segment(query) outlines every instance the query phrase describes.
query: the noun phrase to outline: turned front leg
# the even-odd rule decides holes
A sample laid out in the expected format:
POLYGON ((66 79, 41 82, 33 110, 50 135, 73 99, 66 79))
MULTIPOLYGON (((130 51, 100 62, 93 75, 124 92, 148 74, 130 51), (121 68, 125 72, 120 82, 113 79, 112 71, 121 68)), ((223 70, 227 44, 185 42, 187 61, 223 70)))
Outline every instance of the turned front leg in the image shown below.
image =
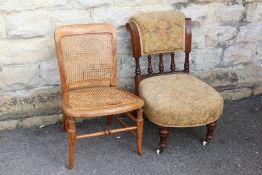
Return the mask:
POLYGON ((142 145, 143 129, 143 110, 141 109, 140 108, 137 112, 137 150, 139 155, 142 155, 142 145))
POLYGON ((210 142, 211 141, 213 137, 214 131, 217 125, 217 124, 216 120, 215 122, 213 122, 209 124, 206 125, 207 127, 206 142, 210 142))
POLYGON ((160 138, 159 147, 160 147, 157 151, 158 154, 163 152, 167 146, 167 140, 169 133, 169 129, 168 127, 164 127, 160 126, 159 130, 160 138))
POLYGON ((69 151, 68 168, 70 169, 74 168, 73 167, 75 156, 75 152, 76 136, 75 119, 71 117, 68 117, 68 137, 69 151))
POLYGON ((65 113, 63 113, 63 128, 65 132, 68 130, 68 121, 67 117, 65 113))

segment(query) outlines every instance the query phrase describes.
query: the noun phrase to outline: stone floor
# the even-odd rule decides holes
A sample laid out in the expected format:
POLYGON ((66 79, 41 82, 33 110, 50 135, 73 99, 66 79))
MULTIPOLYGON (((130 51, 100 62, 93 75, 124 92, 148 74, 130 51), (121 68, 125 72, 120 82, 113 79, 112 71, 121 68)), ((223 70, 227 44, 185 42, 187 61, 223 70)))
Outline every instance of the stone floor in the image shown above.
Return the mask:
MULTIPOLYGON (((67 157, 67 138, 65 133, 61 131, 61 125, 54 125, 41 128, 19 129, 12 131, 4 131, 0 132, 0 175, 26 175, 33 174, 42 175, 87 174, 96 174, 100 175, 107 174, 164 174, 195 175, 199 174, 204 175, 229 175, 233 174, 240 175, 257 175, 262 174, 262 96, 257 96, 246 99, 225 103, 225 110, 216 130, 215 138, 212 143, 206 146, 201 145, 200 140, 204 138, 205 132, 205 127, 178 129, 172 129, 169 139, 169 148, 161 155, 157 155, 156 150, 159 137, 157 127, 148 121, 145 121, 143 146, 144 152, 143 158, 136 154, 135 137, 127 133, 105 137, 101 137, 89 139, 79 140, 77 144, 75 167, 72 171, 68 170, 65 165, 67 157)), ((84 122, 77 125, 81 132, 87 132, 96 129, 101 129, 104 125, 105 120, 101 118, 84 122)))

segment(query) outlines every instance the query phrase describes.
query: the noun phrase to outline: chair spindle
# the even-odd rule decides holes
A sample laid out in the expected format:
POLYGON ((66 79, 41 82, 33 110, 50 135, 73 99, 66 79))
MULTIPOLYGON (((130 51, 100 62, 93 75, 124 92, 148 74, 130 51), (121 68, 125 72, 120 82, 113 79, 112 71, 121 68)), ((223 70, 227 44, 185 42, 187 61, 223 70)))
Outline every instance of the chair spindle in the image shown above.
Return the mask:
POLYGON ((153 72, 152 63, 151 59, 152 59, 151 55, 148 55, 147 59, 148 57, 148 74, 151 76, 153 72))
POLYGON ((163 73, 164 71, 163 56, 163 55, 161 52, 159 55, 159 69, 160 73, 163 73))
POLYGON ((171 65, 170 66, 171 72, 175 72, 176 67, 175 60, 175 54, 173 53, 171 53, 171 65))
POLYGON ((186 52, 185 55, 185 59, 184 68, 184 72, 189 72, 189 53, 186 52))
POLYGON ((139 58, 137 58, 135 59, 136 65, 135 72, 137 76, 141 75, 141 71, 140 66, 139 58))
POLYGON ((138 86, 141 80, 141 72, 140 65, 140 61, 139 57, 137 58, 135 58, 136 65, 135 72, 136 76, 135 74, 135 94, 138 95, 138 86))

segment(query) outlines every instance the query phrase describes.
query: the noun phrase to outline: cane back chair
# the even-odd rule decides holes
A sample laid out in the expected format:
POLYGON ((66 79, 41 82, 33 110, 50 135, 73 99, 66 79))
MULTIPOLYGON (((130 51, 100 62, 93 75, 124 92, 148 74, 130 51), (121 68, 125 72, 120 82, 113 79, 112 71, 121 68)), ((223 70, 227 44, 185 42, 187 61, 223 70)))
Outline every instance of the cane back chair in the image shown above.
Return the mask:
POLYGON ((111 24, 86 24, 82 25, 71 25, 58 28, 55 32, 55 39, 62 89, 62 97, 64 124, 64 128, 68 133, 69 153, 68 168, 72 170, 75 154, 75 147, 76 139, 88 138, 103 135, 108 135, 125 131, 129 131, 137 136, 137 144, 138 154, 142 156, 142 135, 143 127, 142 108, 144 104, 143 100, 136 96, 130 93, 117 88, 116 85, 116 30, 111 24), (111 124, 113 118, 121 124, 124 128, 112 129, 82 135, 76 135, 75 118, 92 118, 100 116, 107 116, 107 123, 111 124), (136 122, 136 126, 129 126, 115 114, 125 113, 128 117, 136 122), (132 116, 135 110, 137 113, 137 117, 132 116))
POLYGON ((197 78, 190 75, 189 66, 189 55, 191 51, 191 40, 192 36, 191 29, 191 19, 186 17, 182 12, 169 11, 165 12, 154 12, 138 14, 131 17, 130 22, 125 25, 130 32, 131 36, 133 57, 135 58, 136 65, 135 74, 135 86, 136 94, 143 98, 145 102, 144 111, 147 118, 154 123, 159 125, 160 141, 159 148, 156 153, 162 153, 167 145, 167 139, 170 127, 192 127, 206 125, 207 129, 206 139, 203 144, 207 143, 212 139, 214 130, 216 126, 216 122, 222 113, 224 103, 222 97, 211 87, 197 78), (175 52, 185 52, 184 70, 177 70, 175 62, 175 52), (144 56, 148 57, 148 74, 141 74, 140 63, 140 59, 144 56), (171 53, 171 60, 170 71, 165 71, 163 62, 164 54, 171 53), (153 74, 152 55, 159 55, 159 72, 153 74))

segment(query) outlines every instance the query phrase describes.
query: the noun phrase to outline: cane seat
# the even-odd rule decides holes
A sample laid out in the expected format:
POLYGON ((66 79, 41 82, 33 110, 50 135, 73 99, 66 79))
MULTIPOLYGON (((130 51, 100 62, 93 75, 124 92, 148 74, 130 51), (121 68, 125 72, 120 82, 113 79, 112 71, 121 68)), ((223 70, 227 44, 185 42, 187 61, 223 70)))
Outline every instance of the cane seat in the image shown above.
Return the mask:
POLYGON ((92 88, 88 88, 73 90, 68 92, 64 94, 63 105, 64 112, 69 116, 78 117, 88 117, 90 118, 100 116, 109 115, 126 112, 127 111, 132 111, 143 106, 144 103, 142 99, 126 91, 113 87, 94 87, 92 88))

